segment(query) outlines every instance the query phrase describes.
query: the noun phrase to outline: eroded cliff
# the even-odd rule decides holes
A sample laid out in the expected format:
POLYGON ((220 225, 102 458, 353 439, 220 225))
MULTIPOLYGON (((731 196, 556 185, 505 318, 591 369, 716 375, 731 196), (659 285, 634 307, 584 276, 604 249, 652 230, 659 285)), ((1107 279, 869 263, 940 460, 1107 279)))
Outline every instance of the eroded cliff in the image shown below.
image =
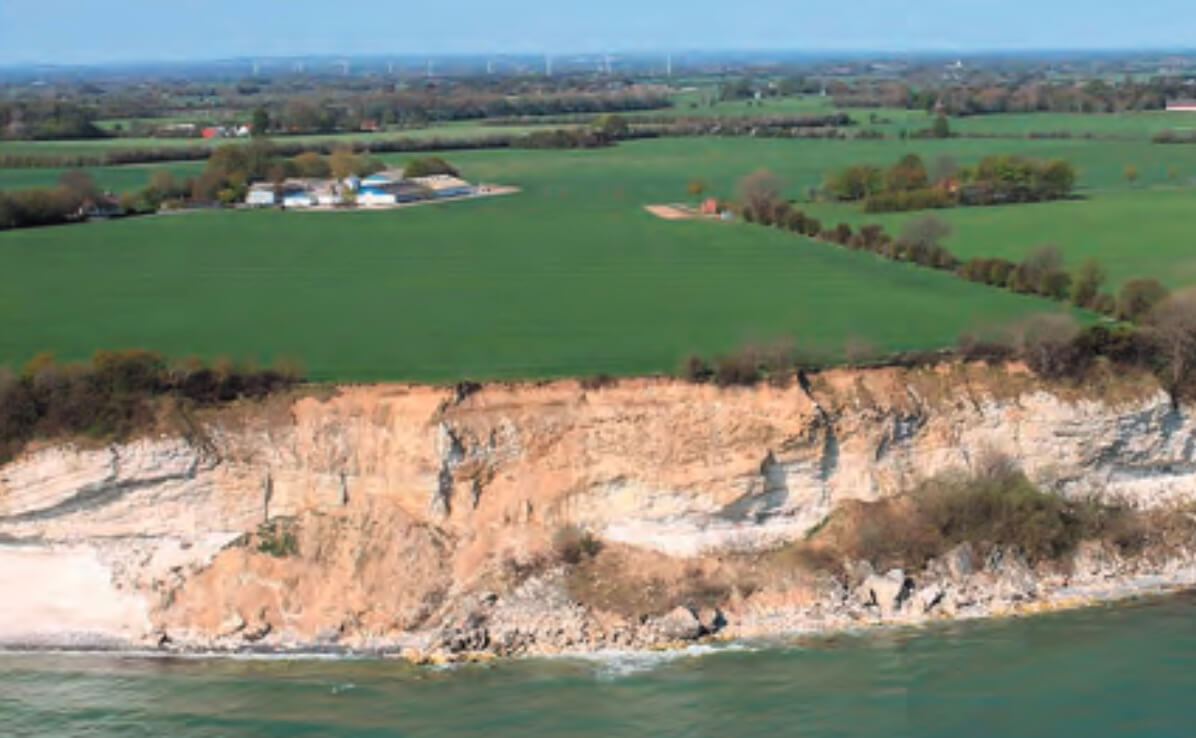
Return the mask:
POLYGON ((765 550, 804 536, 845 500, 878 500, 947 470, 967 470, 995 452, 1014 458, 1033 481, 1067 495, 1112 495, 1146 509, 1196 498, 1196 419, 1145 378, 1124 378, 1099 390, 1045 385, 1012 368, 974 365, 922 370, 837 371, 820 374, 810 386, 721 388, 662 379, 626 380, 594 390, 573 382, 447 388, 393 385, 340 388, 326 397, 299 397, 281 413, 241 407, 204 416, 184 434, 164 434, 100 448, 68 444, 35 447, 0 470, 0 639, 8 643, 392 648, 519 651, 537 646, 634 645, 719 630, 759 632, 772 614, 807 606, 823 595, 801 578, 755 571, 752 588, 739 587, 746 564, 726 562, 726 555, 765 550), (663 603, 683 603, 697 581, 716 594, 718 609, 638 617, 571 598, 570 568, 558 561, 553 539, 570 529, 589 531, 619 563, 605 576, 619 579, 618 567, 654 569, 663 603))

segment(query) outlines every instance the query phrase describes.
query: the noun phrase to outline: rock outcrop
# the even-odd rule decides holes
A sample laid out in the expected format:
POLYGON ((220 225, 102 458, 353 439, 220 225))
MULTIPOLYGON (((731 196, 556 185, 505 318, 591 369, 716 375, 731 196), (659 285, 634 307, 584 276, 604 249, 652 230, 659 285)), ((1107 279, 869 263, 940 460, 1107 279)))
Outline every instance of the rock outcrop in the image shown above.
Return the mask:
MULTIPOLYGON (((565 526, 587 531, 597 540, 694 561, 765 549, 805 536, 845 500, 877 500, 945 471, 974 469, 997 454, 1015 460, 1034 482, 1068 495, 1114 495, 1144 509, 1196 499, 1196 418, 1147 381, 1125 380, 1114 398, 1041 383, 1015 370, 976 366, 930 370, 835 371, 819 375, 810 387, 719 388, 661 379, 626 380, 591 391, 574 382, 458 388, 388 385, 340 388, 332 397, 295 399, 287 417, 245 410, 212 414, 187 438, 165 434, 102 447, 66 444, 33 448, 0 470, 0 642, 164 644, 192 648, 289 647, 386 648, 428 654, 628 646, 747 632, 787 611, 849 619, 874 612, 881 620, 968 611, 988 593, 1005 603, 1040 601, 1053 590, 1012 551, 983 562, 966 546, 951 552, 930 573, 870 573, 849 592, 831 588, 732 594, 719 610, 698 601, 637 621, 589 609, 570 598, 568 569, 553 569, 553 537, 565 526)), ((1111 559, 1089 550, 1079 565, 1092 581, 1107 574, 1111 559)))

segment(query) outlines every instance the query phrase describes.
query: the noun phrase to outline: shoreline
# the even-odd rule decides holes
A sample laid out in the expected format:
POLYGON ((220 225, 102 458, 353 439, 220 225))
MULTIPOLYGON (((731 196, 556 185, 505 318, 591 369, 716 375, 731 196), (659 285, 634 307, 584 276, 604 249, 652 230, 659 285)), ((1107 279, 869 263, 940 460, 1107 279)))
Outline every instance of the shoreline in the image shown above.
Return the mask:
POLYGON ((267 645, 229 648, 167 647, 152 648, 141 644, 95 641, 88 643, 76 633, 61 641, 21 642, 0 640, 0 655, 107 656, 141 659, 175 659, 201 661, 391 661, 415 667, 434 667, 557 659, 598 660, 675 654, 680 657, 692 649, 708 649, 712 653, 728 650, 783 648, 805 642, 844 636, 862 637, 901 630, 921 630, 959 623, 1023 619, 1107 607, 1116 607, 1196 593, 1196 566, 1189 565, 1170 579, 1163 574, 1142 574, 1102 585, 1066 585, 1036 599, 987 610, 944 615, 940 613, 901 617, 826 621, 819 625, 810 620, 805 627, 764 628, 762 620, 802 618, 801 611, 765 618, 755 624, 736 626, 689 641, 666 641, 639 647, 537 649, 515 654, 497 654, 490 651, 428 652, 396 645, 373 648, 267 645))

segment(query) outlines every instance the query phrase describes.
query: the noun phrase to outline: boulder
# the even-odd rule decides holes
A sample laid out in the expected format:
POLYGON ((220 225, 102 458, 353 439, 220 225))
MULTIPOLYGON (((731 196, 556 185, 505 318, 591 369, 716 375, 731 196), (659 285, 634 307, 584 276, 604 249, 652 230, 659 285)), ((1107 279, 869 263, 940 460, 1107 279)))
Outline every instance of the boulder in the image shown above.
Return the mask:
POLYGON ((441 647, 451 653, 478 652, 485 650, 490 644, 490 637, 487 628, 476 628, 472 629, 458 628, 444 633, 441 638, 441 647))
POLYGON ((961 580, 974 572, 974 555, 971 545, 965 542, 958 545, 946 553, 943 557, 947 572, 952 579, 956 581, 961 580))
POLYGON ((882 617, 889 617, 898 612, 909 597, 913 589, 913 581, 906 576, 902 570, 892 570, 884 575, 873 575, 867 578, 861 587, 861 591, 865 603, 876 606, 879 610, 882 617))
POLYGON ((917 612, 924 614, 928 613, 943 601, 945 594, 944 588, 939 583, 933 583, 919 589, 913 596, 912 599, 917 612))
POLYGON ((711 607, 705 607, 698 611, 698 619, 704 634, 713 634, 717 633, 727 626, 727 621, 722 611, 717 608, 711 607))
POLYGON ((996 577, 995 594, 998 598, 1013 601, 1032 599, 1036 597, 1038 580, 1036 575, 1016 548, 1010 547, 1002 550, 995 550, 989 557, 988 566, 996 577))
POLYGON ((686 607, 679 606, 663 616, 651 619, 646 626, 654 639, 665 641, 683 641, 696 639, 702 635, 703 631, 702 623, 692 610, 686 607))

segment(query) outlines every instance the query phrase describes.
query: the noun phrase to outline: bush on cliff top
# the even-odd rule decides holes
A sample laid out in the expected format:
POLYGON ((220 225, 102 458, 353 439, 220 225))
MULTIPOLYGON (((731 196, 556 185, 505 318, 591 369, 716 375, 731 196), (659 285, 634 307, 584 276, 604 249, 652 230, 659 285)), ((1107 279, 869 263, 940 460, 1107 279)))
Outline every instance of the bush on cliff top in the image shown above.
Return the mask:
POLYGON ((281 361, 273 368, 239 366, 225 359, 209 365, 199 360, 172 363, 156 353, 138 349, 119 351, 97 350, 90 362, 60 364, 49 354, 36 355, 18 375, 0 367, 0 461, 18 452, 28 440, 36 437, 51 438, 84 434, 100 438, 124 437, 155 422, 154 397, 171 396, 202 406, 210 406, 242 398, 261 398, 294 385, 302 378, 302 370, 293 362, 281 361))

